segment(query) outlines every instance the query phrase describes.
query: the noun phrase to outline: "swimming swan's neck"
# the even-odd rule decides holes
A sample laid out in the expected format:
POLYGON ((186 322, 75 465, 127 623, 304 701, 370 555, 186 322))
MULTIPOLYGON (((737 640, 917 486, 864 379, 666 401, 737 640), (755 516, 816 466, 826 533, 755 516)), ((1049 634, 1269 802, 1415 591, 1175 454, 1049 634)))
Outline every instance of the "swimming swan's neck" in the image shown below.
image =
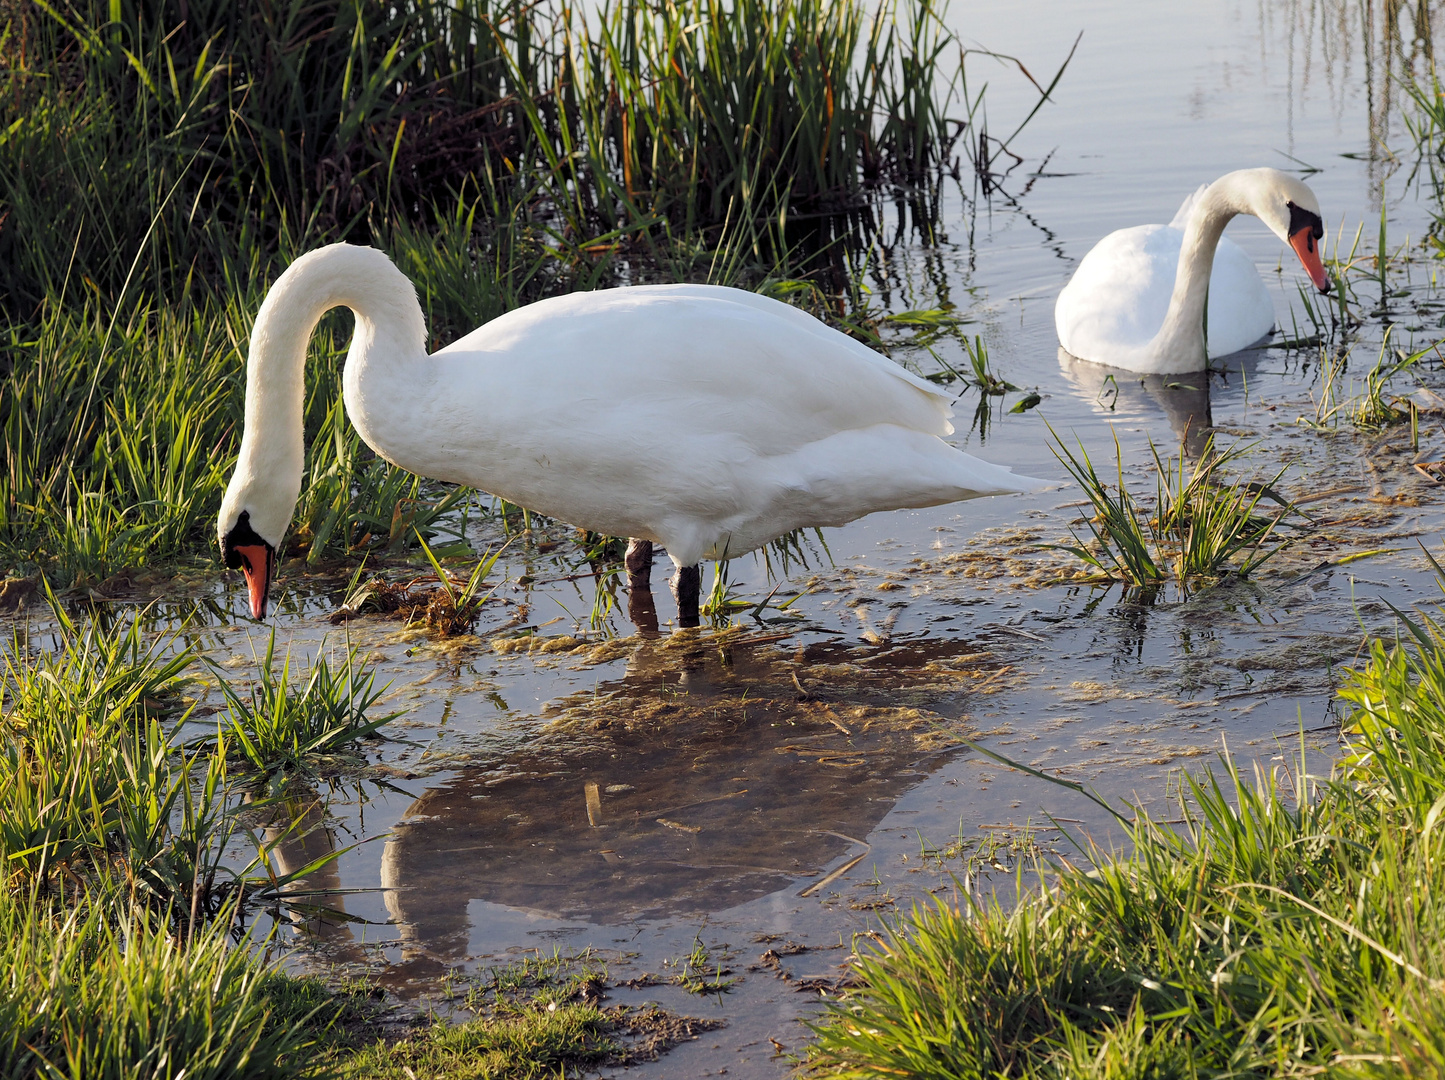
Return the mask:
POLYGON ((1162 326, 1150 345, 1150 353, 1168 365, 1155 369, 1162 371, 1195 371, 1207 367, 1205 324, 1207 296, 1216 248, 1226 225, 1238 213, 1254 213, 1253 191, 1246 174, 1232 173, 1219 179, 1201 193, 1186 223, 1170 304, 1162 326))

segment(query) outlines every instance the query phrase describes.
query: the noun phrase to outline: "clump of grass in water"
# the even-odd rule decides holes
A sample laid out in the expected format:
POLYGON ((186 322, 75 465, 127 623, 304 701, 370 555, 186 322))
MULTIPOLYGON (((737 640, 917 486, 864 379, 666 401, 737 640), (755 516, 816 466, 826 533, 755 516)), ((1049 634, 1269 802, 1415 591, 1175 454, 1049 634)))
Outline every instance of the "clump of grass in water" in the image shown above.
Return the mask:
POLYGON ((242 798, 226 772, 232 737, 243 743, 237 754, 257 768, 314 765, 319 754, 335 753, 400 714, 370 720, 365 714, 380 692, 351 655, 339 673, 322 662, 313 666, 311 682, 301 693, 276 681, 268 652, 266 673, 247 699, 222 678, 222 691, 231 705, 228 729, 201 745, 183 746, 180 735, 192 712, 178 697, 195 654, 166 640, 144 644, 137 620, 121 632, 104 633, 92 625, 80 631, 53 602, 60 648, 32 659, 23 639, 13 638, 0 680, 0 887, 25 883, 44 892, 77 882, 114 876, 125 882, 133 900, 166 912, 190 929, 215 916, 229 896, 244 888, 255 899, 273 898, 292 877, 247 878, 267 861, 264 845, 249 865, 227 863, 224 849, 241 827, 242 798))
POLYGON ((465 582, 456 581, 443 567, 436 553, 418 532, 417 540, 436 574, 438 587, 423 590, 414 588, 415 583, 388 582, 377 575, 362 583, 365 566, 365 559, 353 574, 341 606, 331 617, 331 623, 337 624, 365 611, 377 611, 398 616, 409 624, 421 624, 444 638, 470 632, 480 615, 482 605, 493 596, 499 585, 495 585, 483 595, 481 591, 507 544, 483 555, 465 582))
POLYGON ((1095 869, 1040 865, 1049 885, 1008 912, 995 903, 925 907, 890 928, 884 946, 856 963, 861 984, 819 1021, 809 1063, 815 1075, 947 1078, 1010 1075, 1082 1080, 1132 1076, 1332 1075, 1346 1077, 1435 1076, 1445 1060, 1445 828, 1440 811, 1445 802, 1445 631, 1432 619, 1411 620, 1405 642, 1379 643, 1341 692, 1353 752, 1323 781, 1305 774, 1304 744, 1293 770, 1257 771, 1250 782, 1226 754, 1222 771, 1187 778, 1177 825, 1156 821, 1137 807, 1117 813, 1078 785, 1009 764, 1087 795, 1116 815, 1130 854, 1114 857, 1088 843, 1079 846, 1095 869))
POLYGON ((312 769, 321 761, 343 752, 361 740, 375 735, 380 728, 403 713, 399 710, 374 719, 366 715, 390 685, 376 688, 376 673, 365 669, 356 651, 348 646, 343 662, 333 668, 318 649, 304 685, 298 688, 291 681, 291 658, 288 650, 277 673, 275 656, 276 634, 273 627, 255 681, 243 692, 224 679, 219 683, 228 709, 217 740, 225 742, 252 768, 263 773, 312 769))
POLYGON ((694 940, 692 952, 682 961, 682 970, 670 980, 693 994, 720 994, 729 992, 738 979, 732 976, 732 969, 725 966, 721 959, 715 959, 707 945, 699 937, 694 940))
POLYGON ((1053 451, 1077 483, 1095 512, 1087 521, 1094 544, 1059 545, 1111 580, 1120 580, 1135 589, 1157 586, 1171 576, 1182 587, 1217 576, 1227 568, 1246 576, 1282 549, 1288 541, 1275 535, 1275 529, 1292 508, 1287 505, 1270 517, 1258 511, 1261 499, 1272 496, 1283 469, 1266 482, 1224 481, 1223 469, 1245 451, 1239 444, 1216 454, 1212 435, 1191 467, 1182 440, 1178 458, 1165 462, 1151 444, 1157 473, 1156 502, 1151 515, 1124 486, 1121 450, 1115 435, 1117 480, 1112 485, 1101 479, 1082 444, 1076 456, 1054 435, 1053 451))
POLYGON ((1411 370, 1437 347, 1431 345, 1410 354, 1391 346, 1390 340, 1394 325, 1386 329, 1377 362, 1366 374, 1363 392, 1357 398, 1352 394, 1353 384, 1342 394, 1340 386, 1348 367, 1351 351, 1346 348, 1332 354, 1321 349, 1321 384, 1313 426, 1318 429, 1334 428, 1343 414, 1359 430, 1369 432, 1379 431, 1394 424, 1412 420, 1412 406, 1387 400, 1387 390, 1396 377, 1411 370))

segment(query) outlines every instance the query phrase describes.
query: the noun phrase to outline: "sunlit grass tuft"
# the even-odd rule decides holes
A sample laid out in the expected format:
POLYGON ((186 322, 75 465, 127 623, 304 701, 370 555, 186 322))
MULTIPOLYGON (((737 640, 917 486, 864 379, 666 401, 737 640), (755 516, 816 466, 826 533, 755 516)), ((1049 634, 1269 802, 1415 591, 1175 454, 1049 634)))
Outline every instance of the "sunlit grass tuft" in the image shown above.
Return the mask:
POLYGON ((311 1072, 307 1050, 315 1038, 299 1019, 280 1020, 269 995, 272 978, 249 950, 235 946, 222 919, 178 941, 164 915, 130 903, 123 887, 113 884, 87 890, 66 903, 25 890, 0 890, 0 1075, 125 1080, 135 1077, 185 1077, 200 1080, 273 1080, 311 1072))
POLYGON ((1292 508, 1287 505, 1268 515, 1259 506, 1266 496, 1277 498, 1273 490, 1284 470, 1262 482, 1227 479, 1224 468, 1239 459, 1245 451, 1239 444, 1216 453, 1211 435, 1191 465, 1182 440, 1177 458, 1164 460, 1152 446, 1157 479, 1153 510, 1142 505, 1124 483, 1122 454, 1115 435, 1116 469, 1113 484, 1100 477, 1082 444, 1075 454, 1054 435, 1053 451, 1090 503, 1094 513, 1085 520, 1093 541, 1060 546, 1097 570, 1103 578, 1122 581, 1132 588, 1154 587, 1171 577, 1183 588, 1232 570, 1242 576, 1249 574, 1282 549, 1288 541, 1276 535, 1276 529, 1292 508))
POLYGON ((357 651, 348 647, 342 660, 333 666, 318 648, 303 684, 293 684, 289 650, 281 660, 277 671, 276 633, 272 630, 255 679, 243 690, 222 678, 220 687, 226 703, 226 716, 220 728, 222 741, 253 769, 266 773, 313 768, 319 761, 346 751, 358 741, 372 736, 402 712, 372 718, 368 713, 388 687, 376 688, 376 673, 365 669, 357 651))

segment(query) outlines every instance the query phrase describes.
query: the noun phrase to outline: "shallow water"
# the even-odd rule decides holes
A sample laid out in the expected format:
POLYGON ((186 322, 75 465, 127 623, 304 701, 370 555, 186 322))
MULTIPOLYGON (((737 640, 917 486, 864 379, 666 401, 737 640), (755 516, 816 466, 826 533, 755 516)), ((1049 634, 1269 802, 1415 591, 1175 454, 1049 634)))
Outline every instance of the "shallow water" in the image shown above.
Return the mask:
MULTIPOLYGON (((1059 485, 1044 493, 872 517, 826 534, 830 555, 770 577, 760 560, 733 564, 735 595, 793 605, 739 616, 732 631, 636 636, 622 594, 603 632, 589 623, 598 585, 563 527, 539 529, 503 557, 509 583, 486 608, 476 637, 439 641, 375 615, 351 620, 346 632, 393 685, 388 702, 411 710, 374 751, 368 778, 295 800, 322 828, 277 848, 283 871, 354 843, 314 885, 361 922, 317 925, 297 935, 296 965, 355 964, 406 1001, 437 1000, 448 973, 475 972, 531 949, 599 950, 609 961, 615 1001, 649 1000, 730 1023, 634 1072, 660 1076, 780 1076, 807 1035, 795 1020, 812 1012, 859 935, 929 894, 1013 889, 1016 850, 1071 850, 1043 816, 1107 845, 1118 840, 1097 806, 963 747, 965 741, 1163 812, 1180 769, 1200 769, 1223 745, 1270 768, 1305 743, 1322 756, 1337 745, 1332 693, 1366 633, 1393 633, 1387 601, 1402 607, 1438 596, 1416 539, 1432 544, 1441 524, 1440 495, 1412 469, 1407 437, 1312 430, 1321 375, 1311 353, 1263 350, 1235 357, 1203 389, 1059 361, 1052 300, 1088 247, 1109 229, 1169 218, 1190 189, 1233 168, 1306 161, 1328 222, 1363 223, 1372 249, 1384 193, 1392 246, 1423 232, 1429 214, 1371 144, 1406 145, 1389 123, 1387 57, 1417 45, 1364 40, 1359 4, 1207 3, 1176 10, 1132 3, 1059 3, 958 5, 950 17, 965 38, 1020 57, 1042 79, 1085 33, 1056 97, 1014 144, 1026 160, 987 201, 953 200, 947 242, 932 250, 896 248, 875 284, 894 311, 953 302, 987 340, 996 373, 1043 396, 1036 410, 1007 413, 1020 394, 988 402, 980 425, 972 391, 958 402, 959 445, 1059 485), (1251 581, 1231 580, 1187 598, 1167 590, 1150 605, 1068 579, 1071 557, 1037 548, 1081 527, 1079 497, 1049 449, 1046 424, 1109 464, 1117 436, 1129 477, 1148 484, 1151 440, 1167 455, 1187 429, 1254 444, 1246 460, 1292 499, 1308 499, 1299 542, 1251 581), (643 976, 671 977, 699 939, 737 981, 723 994, 695 996, 643 976), (923 858, 961 839, 974 857, 923 858)), ((341 646, 335 582, 288 568, 275 623, 296 656, 341 646)), ((263 630, 243 618, 244 590, 229 581, 185 632, 241 676, 264 646, 263 630)), ((1268 274, 1285 328, 1303 277, 1263 226, 1246 217, 1228 230, 1268 274)), ((970 79, 988 78, 991 130, 1004 135, 1030 103, 1009 67, 971 58, 970 79)), ((1397 344, 1432 339, 1418 306, 1435 300, 1429 264, 1401 269, 1397 344)), ((1354 377, 1376 359, 1379 318, 1361 331, 1354 377)), ((1445 459, 1440 417, 1425 417, 1421 450, 1445 459)), ((653 575, 662 620, 672 615, 661 565, 653 575)), ((191 610, 184 583, 162 617, 191 610)), ((499 521, 479 525, 478 544, 500 540, 499 521)), ((936 346, 949 363, 966 367, 956 342, 936 346)), ((931 370, 926 353, 900 357, 931 370)))

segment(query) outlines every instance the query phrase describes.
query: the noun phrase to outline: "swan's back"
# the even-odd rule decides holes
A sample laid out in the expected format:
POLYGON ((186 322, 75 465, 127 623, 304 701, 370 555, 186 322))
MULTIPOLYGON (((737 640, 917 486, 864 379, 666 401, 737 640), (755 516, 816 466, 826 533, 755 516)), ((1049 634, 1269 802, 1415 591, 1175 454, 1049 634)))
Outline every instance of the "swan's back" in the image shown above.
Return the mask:
POLYGON ((541 418, 549 410, 577 411, 581 402, 615 406, 629 422, 650 411, 660 428, 678 434, 712 431, 744 434, 757 453, 778 453, 841 430, 888 423, 939 436, 952 433, 950 397, 878 353, 787 304, 740 290, 703 285, 647 286, 570 294, 521 307, 484 325, 437 354, 467 364, 497 361, 498 371, 528 395, 510 403, 541 418), (517 364, 502 364, 504 357, 518 357, 517 364))

